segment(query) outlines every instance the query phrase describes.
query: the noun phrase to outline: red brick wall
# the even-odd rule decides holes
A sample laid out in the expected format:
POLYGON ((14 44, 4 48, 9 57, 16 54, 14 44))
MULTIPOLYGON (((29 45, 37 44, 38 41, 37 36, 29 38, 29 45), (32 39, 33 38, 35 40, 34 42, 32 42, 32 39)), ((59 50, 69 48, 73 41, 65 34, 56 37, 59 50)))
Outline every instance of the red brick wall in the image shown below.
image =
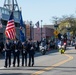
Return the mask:
MULTIPOLYGON (((53 34, 54 30, 55 29, 47 28, 42 28, 42 38, 47 38, 48 37, 49 38, 53 36, 54 36, 54 32, 53 34)), ((41 29, 38 30, 36 27, 34 30, 34 40, 36 40, 40 41, 41 39, 41 29)))

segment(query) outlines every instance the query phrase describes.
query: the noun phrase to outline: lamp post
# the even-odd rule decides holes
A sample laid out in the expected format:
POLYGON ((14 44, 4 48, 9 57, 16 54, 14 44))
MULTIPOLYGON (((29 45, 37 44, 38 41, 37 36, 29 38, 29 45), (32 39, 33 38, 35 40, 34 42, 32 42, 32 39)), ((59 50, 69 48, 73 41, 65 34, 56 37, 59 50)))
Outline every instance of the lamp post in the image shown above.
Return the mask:
POLYGON ((55 37, 57 37, 58 35, 57 27, 58 28, 57 20, 56 18, 54 26, 55 30, 54 33, 55 31, 54 35, 55 33, 55 37))
POLYGON ((25 34, 25 41, 27 39, 26 30, 26 21, 24 21, 24 25, 25 31, 24 30, 25 34))
POLYGON ((32 21, 30 21, 30 39, 32 39, 32 28, 31 30, 32 26, 32 21))
POLYGON ((43 20, 41 20, 41 42, 42 40, 42 24, 43 20))
POLYGON ((58 26, 57 22, 57 18, 56 18, 54 26, 56 29, 57 31, 58 26))
POLYGON ((70 31, 69 31, 71 27, 72 26, 68 23, 66 26, 67 32, 67 44, 70 45, 70 31))
POLYGON ((70 31, 71 25, 69 24, 66 25, 67 33, 67 39, 71 38, 70 37, 70 34, 69 29, 70 31))
MULTIPOLYGON (((57 30, 58 26, 57 22, 57 18, 55 18, 55 24, 54 25, 55 29, 54 33, 55 31, 55 44, 57 44, 57 40, 58 32, 57 30)), ((57 45, 55 45, 55 48, 57 48, 57 45)))
POLYGON ((34 39, 34 23, 32 29, 33 27, 33 41, 34 39))

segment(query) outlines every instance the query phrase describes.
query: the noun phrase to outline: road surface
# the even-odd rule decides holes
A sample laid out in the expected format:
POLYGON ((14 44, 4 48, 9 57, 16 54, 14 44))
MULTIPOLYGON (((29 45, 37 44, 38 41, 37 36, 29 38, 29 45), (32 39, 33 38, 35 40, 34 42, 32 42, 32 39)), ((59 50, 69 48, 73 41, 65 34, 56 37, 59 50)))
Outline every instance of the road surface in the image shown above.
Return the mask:
POLYGON ((47 52, 46 55, 41 55, 40 53, 36 53, 35 62, 34 67, 21 67, 23 66, 17 67, 12 67, 12 66, 9 68, 10 67, 6 68, 2 67, 4 66, 4 59, 0 59, 0 75, 76 75, 76 49, 75 51, 74 47, 69 47, 65 52, 65 54, 60 54, 58 51, 54 50, 54 52, 52 51, 47 52))

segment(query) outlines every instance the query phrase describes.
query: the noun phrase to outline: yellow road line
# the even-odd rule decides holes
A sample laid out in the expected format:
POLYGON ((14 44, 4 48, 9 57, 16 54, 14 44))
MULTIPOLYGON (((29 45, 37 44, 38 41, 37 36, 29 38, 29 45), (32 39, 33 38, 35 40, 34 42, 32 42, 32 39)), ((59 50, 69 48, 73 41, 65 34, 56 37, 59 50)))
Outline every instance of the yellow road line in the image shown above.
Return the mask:
POLYGON ((73 58, 74 57, 67 54, 63 54, 69 58, 67 59, 62 61, 53 65, 50 67, 45 68, 32 74, 33 75, 38 75, 43 73, 44 72, 52 69, 65 63, 73 59, 73 58))

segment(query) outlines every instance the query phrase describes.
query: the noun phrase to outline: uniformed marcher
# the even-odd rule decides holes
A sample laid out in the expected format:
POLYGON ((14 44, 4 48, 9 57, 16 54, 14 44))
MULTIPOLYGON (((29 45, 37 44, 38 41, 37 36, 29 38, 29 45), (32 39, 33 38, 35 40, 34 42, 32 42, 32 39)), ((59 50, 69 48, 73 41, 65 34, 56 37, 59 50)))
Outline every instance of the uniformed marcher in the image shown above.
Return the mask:
POLYGON ((24 63, 26 67, 27 65, 27 42, 22 42, 22 66, 24 66, 24 63))
POLYGON ((28 46, 29 59, 28 67, 29 65, 29 67, 34 65, 34 58, 35 51, 34 47, 35 49, 34 44, 32 41, 32 39, 29 39, 27 46, 28 46), (31 62, 31 60, 32 60, 32 61, 31 62))
POLYGON ((6 39, 5 50, 5 66, 3 66, 7 68, 8 64, 10 68, 11 64, 11 48, 10 50, 11 44, 9 39, 6 39))
POLYGON ((14 58, 13 63, 13 67, 15 67, 16 61, 17 58, 17 67, 19 67, 20 63, 20 48, 21 44, 17 38, 14 42, 14 53, 13 51, 14 58))
POLYGON ((0 40, 0 57, 2 57, 3 56, 3 52, 4 44, 2 40, 0 40))

